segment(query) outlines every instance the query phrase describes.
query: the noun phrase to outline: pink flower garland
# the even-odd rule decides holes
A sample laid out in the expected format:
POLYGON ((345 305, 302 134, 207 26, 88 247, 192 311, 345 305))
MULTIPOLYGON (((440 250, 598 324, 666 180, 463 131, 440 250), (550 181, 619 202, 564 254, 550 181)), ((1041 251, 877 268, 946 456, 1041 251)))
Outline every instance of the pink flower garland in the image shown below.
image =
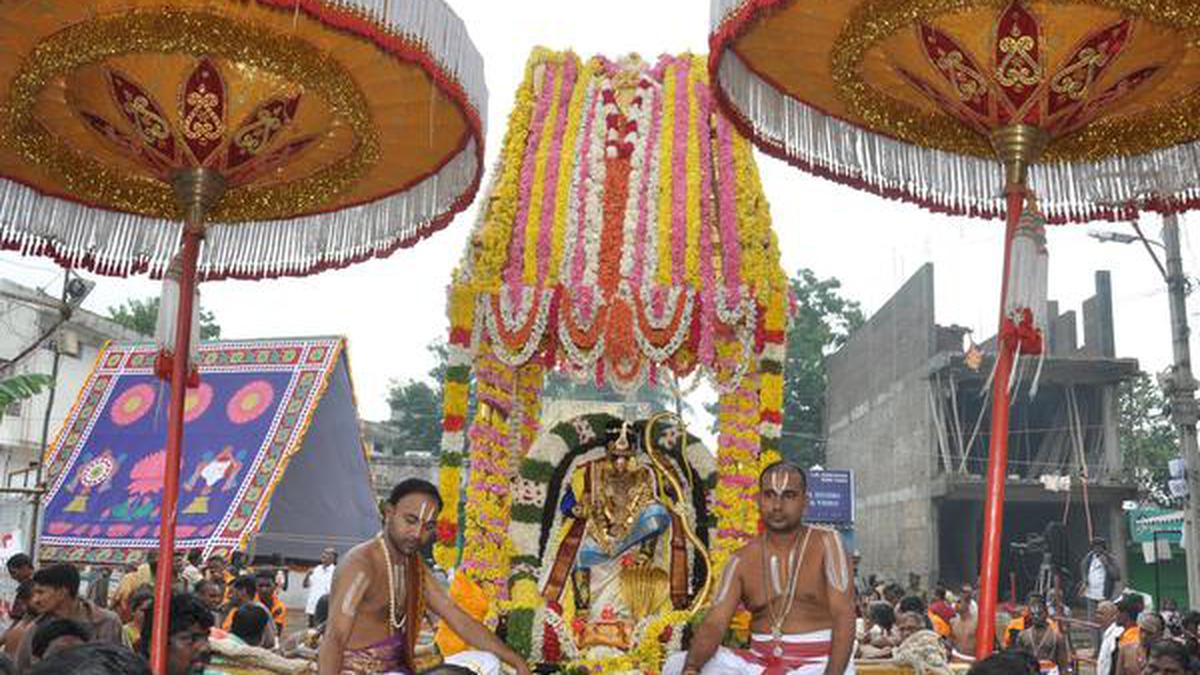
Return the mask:
POLYGON ((596 132, 594 123, 596 119, 598 110, 602 105, 596 84, 594 80, 587 84, 592 89, 590 104, 586 112, 583 133, 582 151, 577 165, 579 173, 578 184, 576 188, 578 201, 576 215, 575 247, 573 256, 570 283, 573 300, 586 302, 585 293, 582 288, 586 259, 585 243, 588 226, 587 209, 587 199, 590 183, 595 180, 590 171, 592 163, 592 135, 596 132))
POLYGON ((521 172, 518 208, 514 222, 509 245, 508 263, 504 278, 514 304, 518 302, 523 284, 523 269, 525 238, 538 148, 543 134, 546 119, 553 96, 546 93, 553 90, 554 84, 561 71, 554 63, 545 63, 540 88, 535 87, 538 101, 528 138, 521 172))
POLYGON ((711 362, 715 357, 715 321, 714 290, 717 284, 714 275, 712 256, 712 226, 710 204, 712 192, 711 132, 710 128, 711 104, 709 93, 706 86, 697 82, 695 87, 698 109, 697 119, 693 120, 698 137, 701 178, 700 213, 700 233, 699 237, 701 286, 699 290, 700 310, 700 330, 699 353, 702 362, 711 362))
POLYGON ((687 191, 687 137, 690 118, 688 104, 690 60, 682 58, 673 60, 676 82, 674 108, 674 138, 672 146, 671 186, 672 208, 672 285, 681 285, 687 283, 685 274, 687 223, 686 215, 687 191))
POLYGON ((570 101, 575 85, 577 73, 576 59, 572 56, 565 59, 561 76, 562 84, 558 106, 558 115, 554 125, 552 139, 544 177, 540 228, 538 234, 538 285, 542 285, 546 278, 550 258, 559 170, 562 163, 562 146, 568 119, 570 101))

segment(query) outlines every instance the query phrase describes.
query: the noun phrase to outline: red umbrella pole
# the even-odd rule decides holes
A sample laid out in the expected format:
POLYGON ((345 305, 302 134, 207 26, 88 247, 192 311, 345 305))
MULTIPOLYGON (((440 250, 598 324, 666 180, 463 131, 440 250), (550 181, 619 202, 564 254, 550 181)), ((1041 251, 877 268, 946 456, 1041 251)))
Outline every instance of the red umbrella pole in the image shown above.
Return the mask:
POLYGON ((1008 210, 1004 249, 1004 274, 1002 283, 1000 328, 997 333, 997 361, 993 377, 991 423, 984 520, 984 529, 978 605, 979 611, 976 641, 976 657, 982 659, 992 653, 995 637, 995 621, 998 592, 1004 500, 1006 483, 1009 415, 1010 402, 1008 384, 1015 354, 1014 343, 1004 336, 1004 309, 1007 302, 1008 282, 1012 240, 1023 208, 1024 191, 1018 186, 1011 186, 1007 192, 1008 210))
POLYGON ((1024 124, 1014 124, 993 130, 991 140, 994 151, 1004 166, 1007 210, 999 328, 997 334, 997 359, 993 381, 991 423, 979 595, 979 613, 976 640, 976 657, 982 659, 991 654, 994 647, 1004 501, 1007 466, 1009 399, 1008 384, 1016 351, 1015 337, 1005 337, 1005 315, 1011 259, 1011 247, 1024 204, 1028 170, 1041 154, 1050 137, 1040 128, 1024 124))
POLYGON ((191 323, 196 282, 197 264, 202 229, 189 222, 184 229, 181 254, 182 272, 180 279, 180 297, 176 325, 170 386, 167 439, 165 454, 164 483, 160 520, 158 559, 155 574, 155 592, 151 655, 151 667, 155 674, 166 674, 169 607, 173 577, 173 556, 182 447, 184 406, 189 363, 191 323))
POLYGON ((151 669, 157 675, 165 675, 167 668, 170 604, 173 576, 173 558, 184 425, 183 418, 191 348, 191 323, 197 280, 197 265, 206 213, 223 195, 225 182, 221 175, 210 169, 193 169, 179 172, 174 177, 173 185, 177 199, 186 212, 181 251, 180 297, 176 323, 171 375, 167 438, 160 522, 158 558, 155 576, 154 614, 152 621, 151 669))

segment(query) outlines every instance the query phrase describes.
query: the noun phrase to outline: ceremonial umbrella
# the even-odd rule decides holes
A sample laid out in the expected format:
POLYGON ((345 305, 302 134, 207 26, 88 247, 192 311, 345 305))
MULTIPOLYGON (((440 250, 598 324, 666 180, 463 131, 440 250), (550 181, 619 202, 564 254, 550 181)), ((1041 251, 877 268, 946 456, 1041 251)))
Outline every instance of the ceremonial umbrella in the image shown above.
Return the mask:
POLYGON ((177 313, 177 322, 162 321, 163 374, 170 373, 171 390, 161 519, 152 666, 163 673, 188 361, 194 352, 193 315, 197 280, 305 275, 392 253, 438 230, 471 201, 481 176, 486 92, 481 59, 460 20, 439 0, 31 0, 4 3, 0 22, 0 246, 54 258, 62 264, 113 275, 147 272, 176 278, 177 313))
MULTIPOLYGON (((888 197, 911 201, 938 212, 1007 218, 998 353, 994 379, 977 654, 986 655, 992 647, 1007 446, 1009 372, 1016 353, 1043 353, 1043 342, 1028 303, 1014 301, 1015 285, 1038 285, 1017 271, 1029 261, 1012 254, 1014 241, 1036 239, 1036 222, 1016 237, 1028 185, 1037 191, 1044 214, 1052 223, 1129 216, 1144 208, 1171 213, 1200 205, 1200 181, 1193 170, 1175 190, 1147 203, 1123 178, 1177 165, 1193 166, 1200 132, 1200 10, 1185 0, 714 0, 710 60, 718 102, 761 149, 808 171, 888 197), (995 158, 1004 166, 1004 193, 997 190, 995 158)), ((1021 247, 1038 256, 1037 245, 1021 247)))

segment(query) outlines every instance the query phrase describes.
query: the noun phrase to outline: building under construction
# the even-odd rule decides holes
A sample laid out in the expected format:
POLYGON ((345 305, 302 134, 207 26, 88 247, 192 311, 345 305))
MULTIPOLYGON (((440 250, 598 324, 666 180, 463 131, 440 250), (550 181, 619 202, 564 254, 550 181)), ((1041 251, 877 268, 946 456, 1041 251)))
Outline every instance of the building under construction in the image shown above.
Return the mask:
MULTIPOLYGON (((864 571, 905 583, 909 574, 950 583, 975 580, 979 566, 990 422, 990 401, 987 381, 994 361, 990 344, 982 344, 983 359, 971 358, 964 329, 935 323, 933 265, 922 268, 828 360, 827 466, 856 471, 856 537, 864 571)), ((1082 341, 1078 337, 1076 311, 1059 312, 1056 303, 1049 303, 1049 352, 1043 361, 1023 356, 1014 379, 1002 555, 1002 596, 1030 589, 1044 560, 1036 537, 1049 529, 1058 564, 1072 571, 1088 547, 1089 532, 1106 537, 1123 565, 1125 548, 1121 503, 1136 496, 1132 482, 1123 470, 1118 438, 1118 386, 1138 372, 1137 360, 1115 358, 1110 275, 1097 271, 1095 295, 1082 306, 1082 341)))

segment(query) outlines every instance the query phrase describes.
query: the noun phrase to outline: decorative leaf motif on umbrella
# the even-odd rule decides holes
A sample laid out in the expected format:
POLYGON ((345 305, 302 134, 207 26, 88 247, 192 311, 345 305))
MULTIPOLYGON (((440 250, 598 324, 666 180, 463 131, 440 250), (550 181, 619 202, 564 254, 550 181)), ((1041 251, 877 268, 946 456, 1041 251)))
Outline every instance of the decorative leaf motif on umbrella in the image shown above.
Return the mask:
POLYGON ((1097 94, 1095 83, 1117 63, 1132 34, 1133 21, 1123 19, 1087 34, 1054 71, 1046 68, 1039 19, 1019 0, 1013 0, 999 17, 994 38, 993 66, 988 70, 978 66, 979 60, 952 35, 928 23, 917 25, 918 40, 930 64, 955 95, 947 96, 928 80, 897 65, 896 70, 917 92, 962 123, 981 133, 1015 123, 1039 125, 1053 137, 1063 136, 1081 128, 1141 87, 1163 68, 1160 64, 1144 65, 1120 78, 1116 83, 1097 94))
POLYGON ((274 96, 262 102, 230 133, 226 85, 216 62, 209 57, 199 58, 180 86, 178 117, 179 129, 174 128, 166 111, 147 90, 131 77, 111 68, 106 69, 110 92, 129 129, 125 129, 94 111, 83 109, 77 111, 87 125, 122 155, 147 168, 158 179, 167 181, 176 170, 198 167, 215 168, 223 174, 230 186, 243 185, 292 161, 319 138, 318 133, 279 142, 295 118, 300 104, 301 94, 274 96))
POLYGON ((198 165, 206 165, 209 158, 218 147, 226 132, 225 115, 225 85, 215 64, 208 58, 202 58, 185 82, 181 97, 183 117, 183 136, 198 165))

